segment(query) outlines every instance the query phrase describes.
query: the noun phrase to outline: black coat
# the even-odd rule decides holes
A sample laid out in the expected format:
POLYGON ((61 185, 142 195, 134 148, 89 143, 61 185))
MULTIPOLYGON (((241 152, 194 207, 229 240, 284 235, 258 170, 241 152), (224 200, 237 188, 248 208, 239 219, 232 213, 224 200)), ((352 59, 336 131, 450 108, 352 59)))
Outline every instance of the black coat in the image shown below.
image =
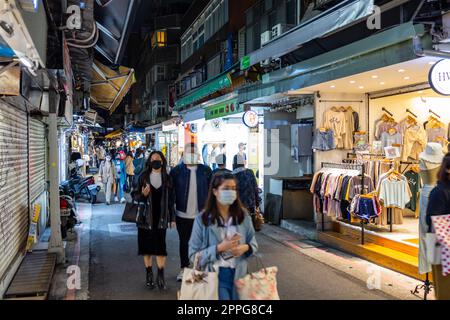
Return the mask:
MULTIPOLYGON (((174 196, 174 191, 173 186, 170 175, 166 175, 163 178, 163 186, 162 184, 163 191, 161 199, 161 215, 157 229, 167 229, 170 223, 175 221, 174 196)), ((149 171, 144 171, 140 177, 138 187, 133 193, 132 196, 135 201, 142 202, 146 202, 147 206, 146 209, 145 222, 141 223, 138 223, 138 228, 151 229, 153 224, 153 213, 152 198, 151 193, 146 197, 142 194, 142 190, 146 183, 150 184, 149 171)))
POLYGON ((431 228, 432 224, 431 216, 444 215, 450 214, 450 183, 439 182, 437 186, 431 191, 429 198, 426 216, 426 220, 429 227, 429 232, 431 232, 431 228))

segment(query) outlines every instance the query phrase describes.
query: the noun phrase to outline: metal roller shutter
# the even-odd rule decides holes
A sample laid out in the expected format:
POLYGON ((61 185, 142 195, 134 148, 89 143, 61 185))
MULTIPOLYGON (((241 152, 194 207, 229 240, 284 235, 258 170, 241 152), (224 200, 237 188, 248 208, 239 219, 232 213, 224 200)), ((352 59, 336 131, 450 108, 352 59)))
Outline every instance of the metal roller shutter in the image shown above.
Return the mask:
POLYGON ((25 247, 29 222, 28 175, 28 131, 27 114, 11 106, 0 102, 0 280, 4 276, 9 266, 19 255, 25 247))
POLYGON ((38 120, 34 119, 30 119, 29 126, 29 159, 30 181, 30 201, 31 203, 45 191, 46 179, 46 151, 45 124, 38 120))

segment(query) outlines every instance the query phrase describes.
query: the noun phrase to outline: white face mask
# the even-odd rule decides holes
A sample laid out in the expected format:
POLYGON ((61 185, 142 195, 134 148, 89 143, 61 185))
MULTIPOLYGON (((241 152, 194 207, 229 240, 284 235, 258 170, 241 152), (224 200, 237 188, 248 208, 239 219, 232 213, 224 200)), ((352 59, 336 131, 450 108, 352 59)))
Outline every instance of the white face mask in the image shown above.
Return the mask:
POLYGON ((197 157, 197 155, 193 153, 186 153, 184 156, 184 162, 189 165, 189 164, 191 165, 198 164, 197 157))
POLYGON ((233 204, 236 200, 237 196, 237 194, 236 190, 219 190, 219 194, 217 200, 223 205, 229 205, 233 204))
POLYGON ((107 156, 106 159, 106 161, 110 162, 111 161, 111 157, 107 156))

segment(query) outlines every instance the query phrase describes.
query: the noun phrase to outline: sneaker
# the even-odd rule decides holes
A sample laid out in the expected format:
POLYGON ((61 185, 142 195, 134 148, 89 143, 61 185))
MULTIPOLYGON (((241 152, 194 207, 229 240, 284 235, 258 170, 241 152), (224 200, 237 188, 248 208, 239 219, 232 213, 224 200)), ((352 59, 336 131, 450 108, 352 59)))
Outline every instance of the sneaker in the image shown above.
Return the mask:
POLYGON ((110 205, 110 202, 106 202, 106 205, 110 205))
POLYGON ((126 201, 126 199, 125 198, 121 198, 120 202, 123 203, 127 202, 126 201))
POLYGON ((116 197, 114 198, 115 202, 118 202, 119 201, 118 197, 116 197))
POLYGON ((177 281, 180 282, 182 281, 184 273, 184 268, 182 268, 177 276, 177 281))

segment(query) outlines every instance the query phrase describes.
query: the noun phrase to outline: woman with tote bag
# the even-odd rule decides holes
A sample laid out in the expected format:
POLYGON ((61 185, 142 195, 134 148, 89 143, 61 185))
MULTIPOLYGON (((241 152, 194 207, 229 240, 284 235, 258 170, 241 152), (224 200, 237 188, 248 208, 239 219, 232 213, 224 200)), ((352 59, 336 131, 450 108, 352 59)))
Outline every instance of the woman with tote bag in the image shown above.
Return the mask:
MULTIPOLYGON (((438 176, 438 185, 431 191, 428 204, 426 220, 429 227, 427 237, 434 238, 439 244, 438 251, 441 252, 439 259, 434 258, 434 260, 441 260, 437 263, 432 261, 433 279, 435 290, 437 300, 450 300, 450 258, 447 256, 450 251, 450 232, 447 231, 450 229, 450 152, 444 158, 438 176), (441 254, 445 251, 445 255, 441 254)), ((435 249, 430 240, 427 244, 427 256, 433 256, 435 249)), ((439 253, 434 255, 439 255, 439 253)))
MULTIPOLYGON (((239 300, 235 285, 236 280, 244 277, 247 273, 247 261, 258 249, 251 217, 242 206, 237 194, 237 181, 233 174, 229 173, 214 176, 210 186, 209 193, 204 212, 196 217, 189 243, 189 254, 191 261, 205 269, 214 270, 218 275, 218 300, 239 300)), ((182 291, 186 281, 190 269, 187 269, 183 278, 182 291)))
POLYGON ((143 256, 146 270, 146 285, 152 290, 155 286, 153 276, 152 259, 156 255, 156 262, 158 271, 156 281, 157 288, 165 290, 167 288, 165 283, 164 272, 167 254, 166 245, 166 228, 175 227, 174 200, 174 196, 171 179, 167 172, 167 161, 163 154, 159 151, 153 151, 150 155, 146 163, 146 168, 140 177, 138 188, 132 194, 133 200, 139 203, 145 203, 144 216, 139 218, 137 223, 138 229, 138 241, 139 255, 143 256))

